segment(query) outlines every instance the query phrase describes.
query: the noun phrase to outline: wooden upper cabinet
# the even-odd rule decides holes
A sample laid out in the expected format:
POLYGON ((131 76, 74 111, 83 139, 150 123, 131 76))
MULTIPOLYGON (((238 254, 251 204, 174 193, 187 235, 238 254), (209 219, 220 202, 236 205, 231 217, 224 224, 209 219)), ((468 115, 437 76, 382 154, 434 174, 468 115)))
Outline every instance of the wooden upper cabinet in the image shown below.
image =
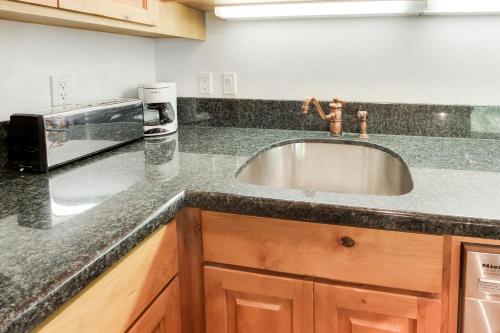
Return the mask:
POLYGON ((176 277, 148 308, 131 328, 126 333, 181 333, 180 292, 178 277, 176 277))
POLYGON ((14 1, 20 2, 33 4, 51 7, 58 7, 58 0, 16 0, 14 1))
POLYGON ((59 0, 59 7, 62 9, 100 16, 147 25, 154 26, 158 24, 158 0, 59 0))
POLYGON ((440 301, 436 299, 429 299, 416 296, 390 293, 391 292, 367 290, 359 288, 319 283, 315 283, 314 289, 315 325, 315 333, 357 333, 361 332, 372 333, 440 333, 441 313, 440 301))
POLYGON ((205 267, 205 298, 206 320, 206 333, 260 333, 264 332, 283 333, 306 333, 313 332, 313 282, 259 274, 212 267, 205 267))

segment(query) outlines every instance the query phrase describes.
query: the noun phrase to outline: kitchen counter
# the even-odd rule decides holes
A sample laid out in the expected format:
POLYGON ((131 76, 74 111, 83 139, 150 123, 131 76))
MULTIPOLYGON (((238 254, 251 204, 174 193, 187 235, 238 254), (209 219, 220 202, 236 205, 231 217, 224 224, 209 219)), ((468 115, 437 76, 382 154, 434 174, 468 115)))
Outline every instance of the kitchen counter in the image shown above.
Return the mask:
POLYGON ((414 184, 414 190, 403 196, 381 196, 331 193, 290 189, 271 188, 240 183, 233 178, 236 170, 251 156, 261 149, 275 142, 298 139, 356 140, 354 135, 346 135, 341 139, 331 139, 327 133, 283 130, 200 127, 180 127, 178 137, 139 141, 41 175, 23 173, 3 172, 0 179, 0 332, 23 332, 34 327, 160 226, 168 222, 183 207, 196 207, 209 210, 401 231, 456 235, 500 239, 500 140, 490 140, 374 135, 367 141, 391 150, 403 158, 410 170, 414 184))

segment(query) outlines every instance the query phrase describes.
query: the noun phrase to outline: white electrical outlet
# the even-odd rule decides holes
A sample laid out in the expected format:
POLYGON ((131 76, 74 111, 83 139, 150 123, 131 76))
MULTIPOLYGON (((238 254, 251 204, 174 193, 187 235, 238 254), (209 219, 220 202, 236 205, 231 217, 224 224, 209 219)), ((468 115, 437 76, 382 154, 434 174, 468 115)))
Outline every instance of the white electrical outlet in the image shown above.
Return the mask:
POLYGON ((223 94, 226 95, 236 95, 237 93, 237 78, 236 73, 232 72, 225 72, 224 71, 222 81, 223 79, 223 94))
POLYGON ((53 107, 66 105, 71 104, 71 76, 67 75, 59 75, 50 77, 51 89, 51 98, 53 107))
POLYGON ((199 74, 199 90, 200 94, 206 94, 211 95, 213 92, 212 77, 212 73, 210 72, 203 72, 199 74))

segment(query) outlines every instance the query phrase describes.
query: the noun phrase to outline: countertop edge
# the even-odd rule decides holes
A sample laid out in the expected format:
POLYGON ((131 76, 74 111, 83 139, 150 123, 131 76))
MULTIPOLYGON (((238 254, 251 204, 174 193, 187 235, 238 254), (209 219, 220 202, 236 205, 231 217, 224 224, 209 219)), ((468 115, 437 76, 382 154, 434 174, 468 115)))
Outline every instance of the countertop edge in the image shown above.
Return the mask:
POLYGON ((467 217, 440 215, 388 210, 384 210, 328 204, 255 197, 239 195, 200 191, 186 191, 186 199, 185 206, 214 211, 238 214, 320 223, 393 231, 421 233, 429 234, 473 237, 496 240, 500 240, 500 220, 495 220, 467 217))

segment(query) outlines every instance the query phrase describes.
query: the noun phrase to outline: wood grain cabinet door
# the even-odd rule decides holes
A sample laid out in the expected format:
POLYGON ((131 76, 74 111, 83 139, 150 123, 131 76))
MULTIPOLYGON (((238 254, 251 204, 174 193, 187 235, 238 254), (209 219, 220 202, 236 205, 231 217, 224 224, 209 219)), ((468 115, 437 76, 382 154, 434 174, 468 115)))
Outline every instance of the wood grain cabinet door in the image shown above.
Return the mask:
POLYGON ((145 311, 127 332, 128 333, 181 333, 180 293, 178 277, 176 277, 162 292, 150 306, 145 311))
POLYGON ((147 25, 153 26, 157 25, 158 15, 158 0, 59 0, 59 8, 99 16, 100 16, 147 25))
POLYGON ((204 269, 205 279, 206 333, 309 333, 314 331, 313 318, 313 282, 293 279, 206 266, 204 269))
POLYGON ((429 299, 410 295, 396 294, 390 292, 367 290, 359 288, 319 283, 314 283, 315 333, 440 333, 440 301, 435 299, 429 299))
POLYGON ((19 2, 34 4, 51 7, 58 7, 58 0, 13 0, 19 2))

